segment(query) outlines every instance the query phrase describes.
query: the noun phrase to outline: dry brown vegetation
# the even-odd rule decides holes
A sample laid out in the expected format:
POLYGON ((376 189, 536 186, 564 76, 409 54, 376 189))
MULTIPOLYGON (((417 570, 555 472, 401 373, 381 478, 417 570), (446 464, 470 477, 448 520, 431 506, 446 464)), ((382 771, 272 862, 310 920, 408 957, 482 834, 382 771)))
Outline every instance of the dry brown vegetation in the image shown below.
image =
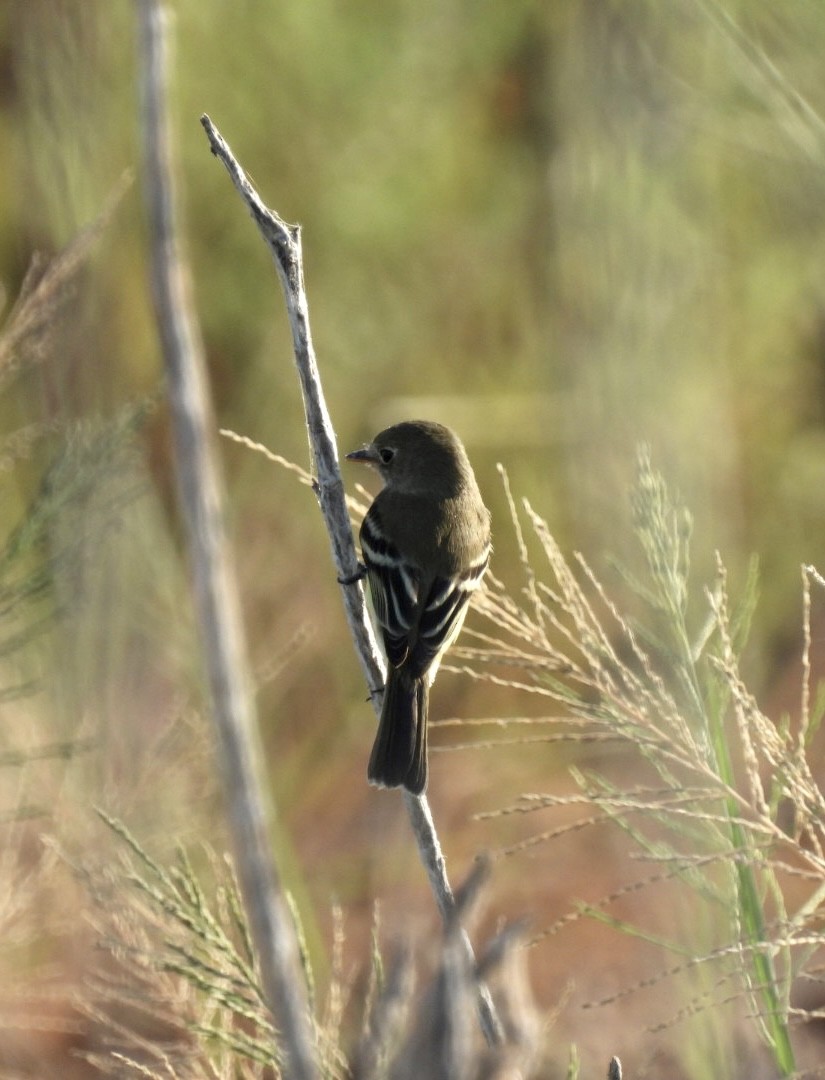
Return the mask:
MULTIPOLYGON (((603 1076, 614 1052, 631 1078, 815 1075, 822 1059, 822 734, 822 257, 822 25, 808 5, 674 3, 665 17, 650 4, 514 3, 498 11, 388 3, 351 11, 288 2, 266 16, 240 3, 230 19, 214 5, 178 2, 179 139, 190 251, 219 425, 248 442, 221 442, 256 696, 278 815, 273 846, 291 897, 323 1074, 407 1076, 603 1076), (495 515, 495 573, 435 691, 430 800, 454 885, 470 879, 462 911, 504 1025, 505 1047, 491 1051, 475 1023, 475 974, 435 909, 400 798, 368 790, 362 776, 373 728, 313 493, 281 465, 307 459, 287 335, 266 256, 205 145, 196 117, 208 107, 281 211, 304 222, 308 284, 318 354, 342 448, 356 444, 387 418, 424 410, 463 431, 495 515), (279 465, 249 447, 260 441, 278 451, 279 465)), ((8 152, 0 184, 2 548, 0 552, 0 1076, 273 1076, 281 1050, 267 1013, 235 878, 172 475, 168 411, 160 384, 134 141, 136 54, 131 8, 101 0, 14 0, 0 12, 0 122, 8 152)))

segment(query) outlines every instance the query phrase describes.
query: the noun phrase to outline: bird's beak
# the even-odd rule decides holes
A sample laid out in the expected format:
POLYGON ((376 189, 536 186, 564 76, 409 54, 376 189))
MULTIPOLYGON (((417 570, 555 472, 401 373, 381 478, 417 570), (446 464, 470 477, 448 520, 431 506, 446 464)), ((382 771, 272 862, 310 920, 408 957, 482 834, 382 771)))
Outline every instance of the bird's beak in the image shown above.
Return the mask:
POLYGON ((369 464, 375 464, 379 461, 377 452, 373 444, 368 444, 345 455, 347 460, 369 464))

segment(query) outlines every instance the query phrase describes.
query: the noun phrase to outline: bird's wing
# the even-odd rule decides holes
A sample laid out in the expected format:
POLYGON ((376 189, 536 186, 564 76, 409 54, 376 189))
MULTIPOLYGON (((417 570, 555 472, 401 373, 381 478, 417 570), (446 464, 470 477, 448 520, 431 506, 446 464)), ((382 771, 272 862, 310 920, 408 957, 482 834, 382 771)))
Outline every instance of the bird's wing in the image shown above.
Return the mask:
POLYGON ((468 604, 473 592, 479 587, 490 560, 490 549, 489 544, 480 557, 466 569, 452 576, 435 578, 424 599, 417 627, 417 638, 411 659, 417 674, 423 675, 442 652, 449 648, 461 629, 468 604))
POLYGON ((396 545, 386 538, 374 503, 363 521, 360 536, 363 558, 366 565, 374 614, 380 628, 387 660, 396 667, 406 664, 412 677, 423 677, 440 654, 451 645, 461 628, 471 595, 479 586, 489 563, 491 551, 489 544, 469 566, 454 574, 435 577, 422 595, 422 576, 418 569, 404 559, 396 545))
POLYGON ((419 599, 420 573, 403 559, 397 547, 384 536, 374 504, 364 519, 360 534, 362 553, 367 570, 374 615, 381 630, 387 661, 397 667, 405 661, 409 652, 411 631, 415 625, 419 599))

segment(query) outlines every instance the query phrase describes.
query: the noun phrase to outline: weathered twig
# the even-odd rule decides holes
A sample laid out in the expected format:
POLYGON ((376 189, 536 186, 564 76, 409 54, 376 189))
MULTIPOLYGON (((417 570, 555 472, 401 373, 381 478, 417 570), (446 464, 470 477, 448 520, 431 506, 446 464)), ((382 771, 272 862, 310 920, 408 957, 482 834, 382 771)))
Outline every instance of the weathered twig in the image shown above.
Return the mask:
POLYGON ((139 0, 142 89, 141 112, 145 187, 149 220, 153 295, 167 375, 175 443, 180 504, 188 531, 198 616, 208 670, 237 867, 259 961, 264 992, 275 1017, 285 1057, 284 1075, 297 1080, 312 1080, 316 1075, 312 1033, 294 929, 271 852, 269 823, 270 812, 247 662, 236 583, 232 572, 223 525, 223 500, 213 433, 215 428, 207 386, 202 342, 190 301, 190 281, 180 249, 176 221, 172 140, 167 105, 167 41, 164 10, 159 0, 139 0))
MULTIPOLYGON (((330 537, 336 571, 340 581, 352 580, 358 565, 339 466, 336 440, 324 397, 311 338, 306 293, 304 287, 300 227, 288 224, 265 205, 209 117, 200 118, 214 155, 223 163, 271 252, 283 287, 292 334, 295 360, 303 396, 311 452, 317 477, 316 490, 330 537)), ((454 909, 454 902, 439 841, 426 798, 405 794, 407 808, 421 857, 427 871, 440 912, 448 925, 454 909)), ((342 585, 344 605, 358 656, 370 688, 381 686, 384 682, 382 666, 366 610, 362 585, 342 585)), ((502 1032, 490 994, 485 984, 479 983, 479 1008, 483 1031, 490 1044, 502 1042, 502 1032)), ((469 937, 461 930, 460 939, 468 961, 474 966, 475 961, 469 937)), ((376 711, 380 701, 373 695, 376 711)))

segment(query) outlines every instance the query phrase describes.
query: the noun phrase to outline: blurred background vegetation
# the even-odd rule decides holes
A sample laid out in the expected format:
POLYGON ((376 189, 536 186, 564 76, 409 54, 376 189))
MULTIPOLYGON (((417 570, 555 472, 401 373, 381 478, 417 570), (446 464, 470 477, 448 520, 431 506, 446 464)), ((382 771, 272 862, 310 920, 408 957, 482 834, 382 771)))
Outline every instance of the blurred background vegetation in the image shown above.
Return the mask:
MULTIPOLYGON (((694 514, 693 580, 710 582, 717 548, 740 587, 753 553, 760 559, 760 602, 746 665, 752 688, 779 713, 797 704, 785 690, 801 638, 800 562, 819 562, 825 506, 825 21, 816 2, 609 0, 312 0, 176 0, 175 103, 188 240, 219 422, 304 465, 306 441, 282 300, 268 255, 208 148, 197 118, 208 111, 270 205, 302 226, 313 335, 341 450, 353 448, 390 421, 420 414, 451 424, 464 437, 495 519, 495 574, 519 587, 515 544, 495 463, 505 463, 517 498, 529 497, 565 550, 581 549, 622 595, 610 561, 634 562, 628 491, 640 439, 694 514)), ((125 818, 151 850, 223 835, 178 519, 157 341, 150 305, 138 150, 135 12, 125 0, 7 0, 0 8, 0 282, 7 328, 34 255, 55 256, 98 216, 127 169, 134 178, 83 264, 54 290, 45 321, 16 341, 1 373, 3 567, 3 745, 10 756, 0 768, 9 926, 0 953, 6 987, 0 1064, 25 1076, 91 1038, 73 1013, 71 994, 90 964, 80 885, 66 867, 111 843, 89 810, 94 802, 125 818), (68 854, 58 870, 52 840, 68 854)), ((381 898, 386 932, 438 925, 398 798, 368 790, 363 776, 374 724, 347 636, 320 516, 305 487, 240 445, 223 443, 231 522, 279 818, 281 853, 320 959, 328 941, 331 897, 341 901, 355 965, 368 939, 373 899, 381 898)), ((591 1070, 617 1051, 640 1068, 685 1031, 638 1039, 651 1002, 586 1014, 578 1007, 608 981, 628 985, 662 964, 640 946, 582 927, 533 950, 532 982, 543 1013, 565 999, 555 1030, 561 1059, 574 1038, 591 1070)), ((518 823, 473 821, 521 792, 563 785, 572 751, 530 747, 434 754, 430 796, 454 875, 475 851, 518 838, 518 823)), ((622 846, 604 836, 495 873, 490 918, 528 913, 538 928, 622 881, 622 846)), ((521 715, 526 704, 445 674, 433 697, 436 716, 521 715)))

